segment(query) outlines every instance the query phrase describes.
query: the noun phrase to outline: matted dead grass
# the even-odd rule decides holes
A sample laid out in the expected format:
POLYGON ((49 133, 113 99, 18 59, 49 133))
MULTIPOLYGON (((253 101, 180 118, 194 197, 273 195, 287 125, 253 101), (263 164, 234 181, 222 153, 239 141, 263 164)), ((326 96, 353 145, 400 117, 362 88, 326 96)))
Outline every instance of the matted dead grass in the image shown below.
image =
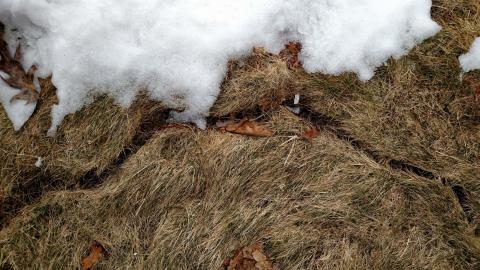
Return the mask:
POLYGON ((293 85, 294 83, 292 71, 288 69, 287 63, 278 56, 273 55, 266 52, 262 49, 257 48, 252 51, 251 56, 241 61, 230 61, 228 72, 222 87, 222 92, 211 111, 211 115, 215 117, 220 117, 241 112, 251 112, 259 109, 267 111, 280 105, 286 100, 293 97, 295 94, 293 85))
MULTIPOLYGON (((370 149, 385 157, 401 160, 432 172, 439 177, 451 179, 473 192, 470 200, 478 204, 480 196, 480 100, 476 93, 476 87, 480 86, 480 72, 473 72, 462 76, 457 57, 468 50, 475 37, 480 36, 480 2, 473 0, 462 1, 434 1, 433 18, 442 25, 443 29, 437 36, 420 45, 406 57, 396 61, 390 61, 387 66, 379 70, 375 78, 367 83, 359 82, 352 74, 336 78, 320 75, 312 76, 300 73, 301 88, 307 97, 305 101, 310 110, 333 117, 342 123, 342 127, 350 133, 353 138, 368 144, 370 149)), ((478 208, 471 218, 478 219, 480 213, 478 208)))
POLYGON ((100 98, 87 108, 73 115, 68 116, 60 128, 55 138, 46 137, 47 131, 50 125, 50 113, 52 105, 56 102, 55 90, 48 79, 42 82, 43 92, 34 115, 20 132, 14 132, 4 111, 0 109, 0 221, 9 216, 11 211, 17 210, 16 204, 23 206, 22 201, 27 201, 40 195, 43 189, 48 190, 57 186, 61 188, 78 184, 79 179, 87 174, 98 175, 105 171, 131 144, 134 137, 137 133, 144 118, 156 110, 161 110, 162 106, 142 99, 127 110, 114 105, 110 98, 100 98), (41 167, 34 166, 40 157, 42 161, 41 167))
POLYGON ((438 268, 467 269, 478 266, 480 256, 478 243, 451 189, 437 182, 408 173, 388 169, 325 131, 311 143, 291 138, 309 125, 288 112, 280 111, 271 116, 270 126, 278 135, 273 138, 257 139, 210 131, 197 131, 189 127, 164 130, 156 135, 123 165, 119 173, 111 177, 98 189, 87 191, 58 192, 47 196, 39 203, 29 207, 7 228, 0 232, 2 258, 10 267, 22 269, 32 266, 55 269, 77 267, 93 241, 99 241, 112 255, 100 265, 109 269, 125 268, 148 269, 219 269, 223 261, 234 249, 258 241, 263 242, 269 255, 278 269, 347 268, 364 269, 383 269, 438 268))
POLYGON ((36 268, 45 269, 78 268, 94 240, 104 246, 111 255, 99 265, 107 269, 129 268, 142 269, 220 269, 223 261, 236 249, 257 242, 265 243, 265 251, 279 269, 479 269, 480 262, 480 98, 475 95, 476 86, 480 86, 480 71, 461 76, 457 57, 466 51, 475 37, 480 35, 480 2, 474 0, 434 1, 433 17, 444 27, 440 34, 418 46, 409 55, 380 68, 373 80, 364 83, 351 74, 333 77, 292 69, 279 57, 255 48, 250 57, 241 61, 232 62, 210 120, 238 116, 260 117, 274 133, 273 138, 251 138, 228 134, 213 130, 201 131, 189 126, 171 126, 160 130, 122 164, 120 169, 108 170, 131 145, 145 121, 150 125, 159 124, 148 120, 152 112, 162 111, 161 105, 141 101, 129 110, 120 109, 104 98, 65 120, 56 139, 45 138, 49 122, 49 110, 55 99, 52 86, 48 86, 38 110, 22 132, 15 134, 11 129, 4 114, 0 111, 0 157, 0 202, 4 201, 0 210, 15 212, 1 214, 10 220, 0 222, 0 267, 17 269, 36 268), (322 133, 310 143, 297 137, 313 125, 321 125, 322 133), (88 175, 108 172, 97 186, 82 186, 79 182, 88 175), (300 117, 288 112, 283 105, 291 105, 294 94, 300 94, 300 117), (44 166, 39 169, 33 166, 39 155, 44 159, 44 166))

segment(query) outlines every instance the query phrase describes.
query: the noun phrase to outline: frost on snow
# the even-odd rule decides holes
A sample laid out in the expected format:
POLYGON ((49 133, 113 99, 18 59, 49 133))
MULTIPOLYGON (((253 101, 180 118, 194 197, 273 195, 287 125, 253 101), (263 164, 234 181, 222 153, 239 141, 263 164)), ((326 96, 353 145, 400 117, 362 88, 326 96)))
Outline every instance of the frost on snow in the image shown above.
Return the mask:
POLYGON ((480 69, 480 38, 477 38, 474 42, 468 53, 461 56, 460 56, 459 60, 462 68, 464 72, 468 72, 473 70, 480 69))
MULTIPOLYGON (((334 74, 351 71, 357 73, 361 79, 367 80, 373 76, 375 68, 381 65, 390 57, 399 57, 423 40, 437 33, 440 27, 430 18, 431 0, 179 0, 173 1, 159 0, 0 0, 0 19, 8 28, 9 44, 14 44, 16 36, 20 36, 24 51, 23 65, 27 67, 35 64, 39 69, 37 74, 40 78, 52 75, 52 80, 57 89, 59 104, 52 109, 52 132, 58 126, 66 115, 74 112, 90 102, 94 94, 108 94, 123 106, 130 106, 140 89, 147 89, 151 98, 162 101, 171 108, 186 107, 185 112, 173 114, 174 120, 196 122, 200 127, 205 125, 204 119, 217 97, 221 81, 225 77, 227 60, 246 56, 252 48, 260 46, 276 53, 289 41, 297 41, 303 44, 301 59, 307 71, 334 74)), ((2 98, 3 107, 10 106, 7 99, 2 98)), ((21 126, 21 121, 12 116, 11 120, 21 126)))

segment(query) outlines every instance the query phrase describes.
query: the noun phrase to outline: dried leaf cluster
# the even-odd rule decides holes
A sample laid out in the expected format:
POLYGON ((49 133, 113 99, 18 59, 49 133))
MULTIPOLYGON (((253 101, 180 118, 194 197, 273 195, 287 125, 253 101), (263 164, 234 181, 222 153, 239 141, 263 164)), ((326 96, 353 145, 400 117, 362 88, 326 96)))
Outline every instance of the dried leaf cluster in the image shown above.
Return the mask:
POLYGON ((316 127, 312 127, 308 129, 302 134, 302 138, 308 140, 306 141, 312 142, 312 140, 320 135, 320 130, 316 127))
POLYGON ((298 42, 289 42, 285 47, 285 49, 280 52, 280 57, 286 61, 290 69, 291 68, 301 68, 303 64, 299 58, 300 53, 302 49, 302 44, 298 42))
POLYGON ((233 258, 225 260, 224 265, 223 264, 225 270, 273 270, 273 266, 271 261, 269 259, 265 254, 262 245, 259 243, 255 243, 255 244, 241 248, 235 252, 233 258))
POLYGON ((26 73, 20 62, 22 55, 20 43, 17 47, 13 57, 11 55, 8 49, 8 46, 3 37, 4 33, 4 26, 0 23, 0 78, 11 87, 21 90, 21 92, 13 97, 10 102, 17 100, 26 100, 27 104, 36 102, 39 96, 34 83, 34 74, 36 70, 36 66, 32 66, 26 73))
POLYGON ((94 242, 90 248, 90 250, 89 255, 83 258, 82 261, 82 270, 86 270, 93 269, 93 267, 97 265, 104 257, 108 257, 110 255, 109 254, 103 246, 97 242, 94 242))

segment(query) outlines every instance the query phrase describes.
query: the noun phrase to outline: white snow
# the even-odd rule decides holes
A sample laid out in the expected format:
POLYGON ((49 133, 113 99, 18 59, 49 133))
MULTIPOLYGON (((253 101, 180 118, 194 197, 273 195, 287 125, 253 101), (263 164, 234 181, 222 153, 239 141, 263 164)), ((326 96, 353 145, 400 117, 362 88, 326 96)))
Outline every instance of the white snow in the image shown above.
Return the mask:
POLYGON ((37 157, 37 161, 35 162, 35 166, 38 168, 42 167, 43 163, 43 158, 41 157, 37 157))
POLYGON ((294 97, 294 105, 298 105, 300 101, 300 94, 296 94, 294 97))
POLYGON ((15 131, 18 131, 30 117, 33 113, 35 109, 36 104, 26 104, 26 101, 18 100, 10 103, 11 98, 20 92, 20 91, 9 86, 2 80, 0 78, 0 103, 2 104, 5 111, 12 123, 15 131))
MULTIPOLYGON (((246 56, 254 46, 262 46, 276 54, 288 41, 300 41, 303 45, 301 57, 306 71, 336 74, 355 71, 361 79, 368 80, 374 75, 374 70, 391 57, 400 57, 421 41, 436 34, 440 28, 430 17, 431 0, 174 0, 0 0, 0 20, 7 25, 10 45, 16 36, 21 35, 24 51, 23 65, 27 68, 35 63, 39 68, 38 76, 45 77, 51 74, 56 87, 59 103, 52 110, 52 133, 66 115, 74 112, 90 102, 94 94, 108 94, 123 106, 130 106, 140 89, 147 89, 152 99, 159 100, 172 108, 186 106, 186 111, 173 114, 174 120, 195 122, 201 127, 205 125, 204 118, 218 96, 220 84, 224 77, 228 60, 246 56)), ((7 101, 2 100, 3 106, 8 107, 7 101)))
POLYGON ((480 38, 477 38, 471 47, 469 52, 459 57, 459 60, 462 68, 464 72, 468 72, 473 70, 480 69, 480 38))

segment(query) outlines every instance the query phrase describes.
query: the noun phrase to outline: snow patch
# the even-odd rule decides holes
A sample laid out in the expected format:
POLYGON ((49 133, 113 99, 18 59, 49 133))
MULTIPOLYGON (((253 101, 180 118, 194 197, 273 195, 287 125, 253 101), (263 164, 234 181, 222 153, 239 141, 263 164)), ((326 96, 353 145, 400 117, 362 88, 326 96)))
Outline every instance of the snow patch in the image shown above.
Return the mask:
MULTIPOLYGON (((301 58, 307 71, 334 74, 353 71, 366 81, 373 76, 375 69, 391 57, 401 57, 419 42, 437 33, 440 28, 430 17, 431 0, 184 0, 145 0, 141 2, 134 0, 0 0, 0 21, 6 24, 10 36, 9 45, 13 42, 13 28, 21 35, 24 51, 23 66, 28 67, 34 64, 39 67, 37 75, 41 77, 52 75, 52 80, 56 87, 59 104, 52 109, 52 126, 50 132, 54 132, 65 116, 78 110, 90 102, 95 94, 109 94, 119 104, 126 107, 132 103, 140 89, 147 89, 152 99, 161 101, 171 108, 186 108, 184 112, 172 114, 175 120, 194 122, 201 126, 205 126, 205 119, 219 92, 220 85, 225 75, 227 60, 241 58, 247 55, 253 47, 261 46, 276 54, 289 40, 303 43, 301 58)), ((5 107, 11 106, 6 101, 2 101, 5 107)))
POLYGON ((464 72, 468 72, 473 70, 480 69, 480 38, 477 38, 471 47, 469 52, 459 57, 459 60, 462 68, 464 72))
POLYGON ((18 100, 10 102, 13 97, 20 92, 20 90, 14 89, 7 85, 4 81, 0 79, 0 101, 8 117, 11 121, 13 125, 14 130, 17 131, 21 128, 34 112, 36 104, 27 104, 27 102, 22 100, 18 100))

